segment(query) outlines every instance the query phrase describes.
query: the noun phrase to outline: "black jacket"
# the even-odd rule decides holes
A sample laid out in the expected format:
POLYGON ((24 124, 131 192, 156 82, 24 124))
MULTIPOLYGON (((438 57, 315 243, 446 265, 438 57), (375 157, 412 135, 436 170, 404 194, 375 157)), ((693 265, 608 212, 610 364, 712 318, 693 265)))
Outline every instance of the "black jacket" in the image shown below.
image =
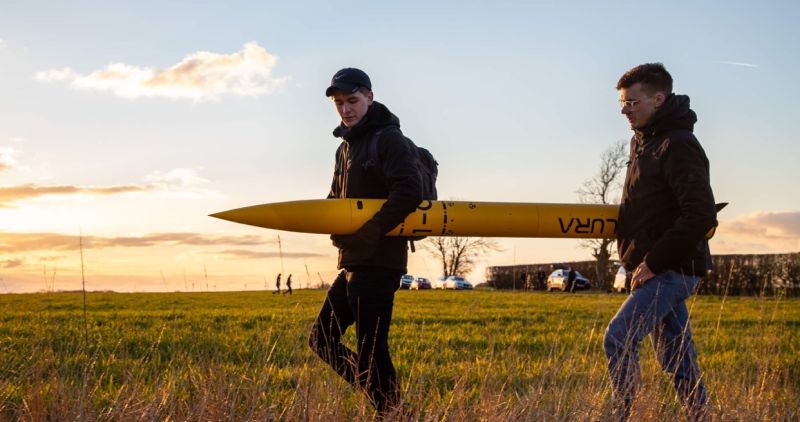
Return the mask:
POLYGON ((698 118, 689 106, 689 97, 671 94, 656 113, 652 124, 634 134, 630 146, 630 159, 622 195, 617 232, 618 250, 621 261, 627 270, 632 271, 644 260, 652 271, 657 274, 667 270, 673 270, 693 275, 704 276, 711 267, 711 260, 706 233, 717 224, 715 204, 709 178, 709 163, 703 149, 693 134, 693 127, 698 118))
MULTIPOLYGON (((387 198, 386 202, 373 218, 380 226, 383 232, 388 232, 401 223, 422 202, 422 184, 416 163, 417 157, 416 147, 401 133, 399 119, 381 103, 373 102, 361 122, 350 129, 340 124, 332 134, 343 139, 336 153, 336 163, 329 198, 387 198), (377 146, 379 169, 369 157, 368 145, 375 132, 382 130, 377 146)), ((338 267, 349 269, 368 266, 396 269, 406 273, 407 257, 407 240, 396 237, 384 237, 371 257, 359 259, 345 249, 340 249, 338 267)))

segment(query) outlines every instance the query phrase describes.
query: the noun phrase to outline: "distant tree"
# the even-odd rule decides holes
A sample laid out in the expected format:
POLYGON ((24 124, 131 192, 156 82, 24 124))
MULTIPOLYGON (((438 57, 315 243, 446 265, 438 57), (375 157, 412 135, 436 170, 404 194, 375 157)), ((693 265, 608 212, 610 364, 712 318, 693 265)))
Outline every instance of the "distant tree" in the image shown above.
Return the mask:
MULTIPOLYGON (((608 147, 601 155, 600 166, 596 174, 584 182, 581 188, 577 190, 580 202, 598 204, 619 204, 620 195, 628 158, 625 141, 620 140, 608 147)), ((609 276, 611 259, 615 240, 611 239, 587 239, 580 242, 581 246, 590 250, 596 261, 595 271, 596 285, 602 290, 609 290, 611 280, 609 276)))
POLYGON ((441 263, 442 273, 445 277, 452 275, 457 275, 464 276, 472 271, 477 260, 483 253, 490 251, 500 251, 501 249, 498 243, 494 239, 481 238, 459 237, 429 237, 422 242, 423 249, 424 248, 441 263))

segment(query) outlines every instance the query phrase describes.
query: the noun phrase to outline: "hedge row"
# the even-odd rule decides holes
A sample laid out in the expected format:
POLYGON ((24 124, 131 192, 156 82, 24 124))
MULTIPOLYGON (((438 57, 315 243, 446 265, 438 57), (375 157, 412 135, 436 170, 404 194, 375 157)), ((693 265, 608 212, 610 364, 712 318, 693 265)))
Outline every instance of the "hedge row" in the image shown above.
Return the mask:
MULTIPOLYGON (((783 295, 796 296, 800 295, 800 253, 783 254, 739 255, 717 255, 713 257, 713 268, 699 285, 699 293, 716 295, 755 296, 766 296, 783 295)), ((542 269, 548 276, 554 269, 571 267, 593 281, 593 289, 610 290, 617 267, 612 265, 605 269, 605 274, 599 276, 595 261, 578 261, 576 262, 564 262, 488 267, 486 271, 487 284, 500 289, 509 289, 542 288, 537 282, 537 273, 542 269), (599 283, 595 280, 604 280, 599 283)))

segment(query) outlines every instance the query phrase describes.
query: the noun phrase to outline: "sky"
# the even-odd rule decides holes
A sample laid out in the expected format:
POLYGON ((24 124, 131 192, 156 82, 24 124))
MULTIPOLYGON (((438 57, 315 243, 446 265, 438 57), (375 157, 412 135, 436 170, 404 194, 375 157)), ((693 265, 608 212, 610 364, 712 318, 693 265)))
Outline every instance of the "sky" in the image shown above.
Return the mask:
MULTIPOLYGON (((129 2, 0 1, 0 293, 80 289, 128 291, 255 290, 273 286, 276 273, 292 274, 295 288, 334 280, 337 255, 327 236, 259 229, 210 218, 207 214, 254 204, 326 197, 338 142, 330 132, 340 122, 331 101, 323 96, 333 74, 342 67, 360 67, 371 76, 376 100, 386 104, 400 119, 404 134, 433 153, 439 163, 438 189, 441 200, 578 203, 577 189, 599 169, 601 152, 632 134, 617 104, 616 80, 628 69, 644 62, 663 62, 673 76, 676 93, 689 95, 699 119, 694 131, 709 156, 715 200, 731 203, 720 215, 720 228, 711 243, 712 254, 800 252, 799 86, 796 76, 800 67, 800 6, 797 2, 707 1, 641 1, 253 2, 145 1, 129 2)), ((497 239, 503 250, 485 254, 468 278, 481 283, 487 266, 591 259, 588 251, 570 239, 497 239)), ((436 259, 420 249, 409 257, 409 273, 435 278, 440 272, 436 259)))

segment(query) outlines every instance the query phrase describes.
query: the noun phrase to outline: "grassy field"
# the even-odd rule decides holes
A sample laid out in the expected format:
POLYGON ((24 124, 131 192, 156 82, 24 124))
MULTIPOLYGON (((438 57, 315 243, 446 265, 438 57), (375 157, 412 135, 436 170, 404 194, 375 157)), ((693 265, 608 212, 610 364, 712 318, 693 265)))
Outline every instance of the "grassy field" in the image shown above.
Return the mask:
MULTIPOLYGON (((139 294, 90 293, 85 318, 81 293, 0 295, 0 420, 295 420, 328 421, 369 420, 374 416, 364 398, 335 376, 307 347, 307 334, 325 293, 321 291, 295 291, 294 296, 278 296, 263 292, 139 294)), ((624 299, 623 295, 470 291, 400 291, 397 296, 390 343, 404 392, 406 420, 603 420, 608 413, 610 394, 602 344, 604 327, 624 299)), ((701 364, 710 391, 715 420, 800 420, 800 300, 784 299, 694 297, 689 302, 701 364)), ((647 340, 642 346, 643 389, 634 409, 636 420, 677 420, 682 414, 667 377, 661 374, 647 340)))

